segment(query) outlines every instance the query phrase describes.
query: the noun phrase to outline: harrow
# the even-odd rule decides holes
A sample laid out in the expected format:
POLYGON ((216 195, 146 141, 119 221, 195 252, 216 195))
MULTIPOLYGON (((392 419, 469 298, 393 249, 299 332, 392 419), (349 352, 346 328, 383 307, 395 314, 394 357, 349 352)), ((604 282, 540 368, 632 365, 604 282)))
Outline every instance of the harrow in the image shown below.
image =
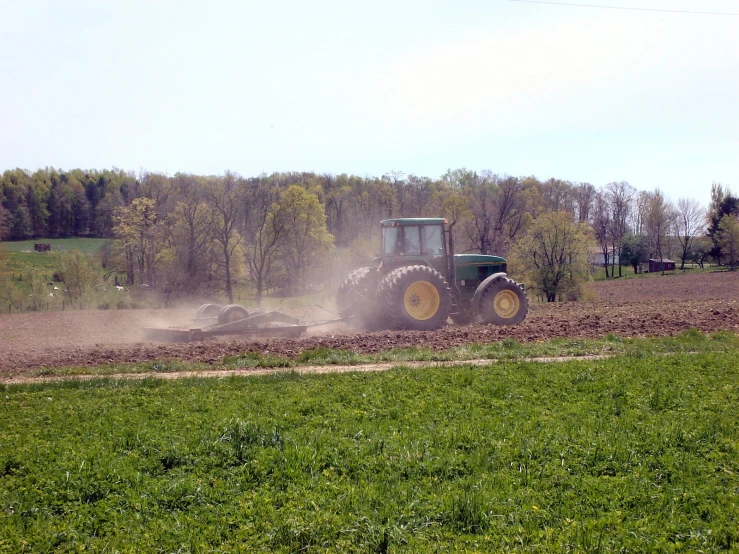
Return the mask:
MULTIPOLYGON (((297 318, 278 311, 259 309, 250 310, 240 305, 235 304, 223 306, 215 304, 205 304, 198 308, 193 319, 193 327, 186 328, 182 327, 144 327, 145 336, 150 340, 164 342, 193 342, 206 340, 221 336, 239 336, 260 338, 283 337, 297 338, 310 328, 344 321, 344 318, 315 321, 297 318)), ((311 305, 305 313, 313 313, 314 306, 328 312, 325 308, 311 305)))

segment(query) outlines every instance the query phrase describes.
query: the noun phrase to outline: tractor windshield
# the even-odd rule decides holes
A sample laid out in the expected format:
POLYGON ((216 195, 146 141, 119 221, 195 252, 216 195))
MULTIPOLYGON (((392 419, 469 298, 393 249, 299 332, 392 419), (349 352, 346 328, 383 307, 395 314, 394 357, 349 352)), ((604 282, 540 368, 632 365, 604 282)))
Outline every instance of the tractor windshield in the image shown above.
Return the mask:
POLYGON ((406 225, 402 226, 383 227, 383 256, 443 256, 444 252, 442 228, 440 225, 406 225))

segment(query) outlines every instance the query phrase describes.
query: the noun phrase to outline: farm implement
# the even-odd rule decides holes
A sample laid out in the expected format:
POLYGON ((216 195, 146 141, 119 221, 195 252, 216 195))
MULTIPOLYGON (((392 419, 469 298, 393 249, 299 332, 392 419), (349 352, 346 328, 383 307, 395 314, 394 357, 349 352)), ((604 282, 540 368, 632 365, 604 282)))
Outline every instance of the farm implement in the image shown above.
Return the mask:
POLYGON ((149 340, 164 342, 194 342, 222 336, 235 336, 261 338, 285 337, 295 338, 306 332, 309 327, 314 327, 343 321, 342 318, 317 321, 305 321, 278 311, 271 311, 260 309, 249 310, 241 305, 229 305, 205 304, 196 310, 192 328, 174 327, 161 328, 155 327, 144 327, 144 333, 149 340))

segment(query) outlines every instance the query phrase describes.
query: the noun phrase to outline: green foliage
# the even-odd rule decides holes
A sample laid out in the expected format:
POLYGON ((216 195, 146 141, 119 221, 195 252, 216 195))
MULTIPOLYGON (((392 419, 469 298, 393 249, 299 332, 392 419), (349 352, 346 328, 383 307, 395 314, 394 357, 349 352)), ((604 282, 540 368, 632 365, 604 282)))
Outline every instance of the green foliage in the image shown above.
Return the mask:
POLYGON ((732 271, 734 271, 739 260, 739 215, 726 215, 721 218, 716 236, 718 244, 724 257, 726 258, 732 271))
MULTIPOLYGON (((739 485, 737 401, 739 376, 736 344, 725 354, 649 355, 551 365, 524 362, 475 367, 396 370, 385 373, 303 376, 292 373, 256 378, 112 381, 5 387, 0 405, 4 419, 0 435, 0 551, 185 551, 352 552, 505 551, 550 552, 733 551, 739 547, 735 494, 739 485)), ((695 344, 708 338, 694 334, 675 341, 695 344)))
POLYGON ((630 233, 624 237, 620 255, 620 263, 632 266, 634 273, 637 273, 640 264, 648 262, 649 256, 649 243, 648 238, 644 235, 635 235, 630 233))
POLYGON ((65 288, 65 293, 71 302, 81 308, 87 305, 87 298, 93 289, 101 282, 99 271, 93 266, 93 262, 90 258, 78 252, 72 252, 63 255, 60 261, 57 272, 65 288))
POLYGON ((512 274, 521 275, 527 286, 541 292, 550 303, 568 293, 575 299, 579 296, 580 287, 591 277, 590 253, 595 245, 591 230, 587 225, 576 223, 570 214, 565 212, 552 212, 542 214, 532 222, 531 226, 512 249, 509 261, 512 274))
POLYGON ((285 289, 294 294, 305 292, 309 284, 317 281, 319 275, 324 274, 328 267, 329 255, 333 250, 333 237, 328 231, 326 225, 326 214, 318 199, 317 195, 297 185, 292 185, 281 194, 278 202, 272 206, 270 220, 280 220, 286 231, 278 256, 285 269, 287 281, 285 289))

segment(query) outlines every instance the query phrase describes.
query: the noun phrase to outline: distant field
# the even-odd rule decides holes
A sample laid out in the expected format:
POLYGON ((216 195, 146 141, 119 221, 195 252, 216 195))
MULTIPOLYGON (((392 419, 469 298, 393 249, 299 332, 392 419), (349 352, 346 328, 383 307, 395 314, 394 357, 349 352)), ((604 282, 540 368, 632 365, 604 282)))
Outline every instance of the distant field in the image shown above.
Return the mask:
MULTIPOLYGON (((54 275, 59 269, 62 258, 70 252, 79 251, 93 260, 101 245, 110 241, 109 239, 89 238, 68 238, 66 239, 42 239, 14 242, 0 242, 0 284, 0 313, 26 311, 52 311, 70 309, 70 303, 60 291, 63 287, 58 289, 38 290, 38 283, 34 294, 34 282, 43 284, 52 281, 54 275), (38 243, 51 245, 51 252, 34 252, 34 245, 38 243)), ((129 307, 130 301, 127 296, 107 294, 106 287, 102 280, 105 271, 97 261, 92 261, 101 275, 100 286, 96 288, 87 302, 87 307, 116 307, 119 302, 121 306, 129 307)))
POLYGON ((107 242, 111 242, 111 239, 95 238, 64 238, 60 239, 40 239, 12 242, 0 242, 0 251, 5 250, 9 252, 34 252, 34 244, 40 243, 45 244, 50 244, 53 252, 62 251, 72 251, 76 250, 85 253, 92 254, 98 251, 101 245, 107 242))
MULTIPOLYGON (((326 375, 281 374, 247 378, 122 381, 5 386, 0 401, 0 551, 17 553, 58 551, 203 552, 735 552, 739 546, 737 494, 739 490, 739 368, 735 346, 732 351, 668 355, 637 354, 610 359, 549 364, 510 361, 482 367, 469 366, 326 375)), ((684 337, 694 349, 696 336, 684 337)))

